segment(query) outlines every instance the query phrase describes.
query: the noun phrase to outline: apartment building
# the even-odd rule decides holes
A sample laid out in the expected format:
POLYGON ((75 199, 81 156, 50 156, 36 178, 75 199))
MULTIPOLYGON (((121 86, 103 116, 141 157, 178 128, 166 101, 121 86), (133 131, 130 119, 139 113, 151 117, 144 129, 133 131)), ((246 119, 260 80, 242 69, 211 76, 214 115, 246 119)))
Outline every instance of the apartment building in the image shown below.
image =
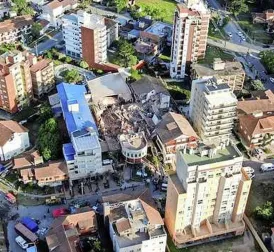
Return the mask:
POLYGON ((164 223, 158 211, 140 199, 133 200, 116 203, 104 203, 104 216, 109 222, 109 229, 110 235, 113 245, 113 250, 116 252, 156 252, 164 252, 166 249, 167 234, 164 228, 164 223))
POLYGON ((30 145, 28 131, 26 128, 16 122, 11 120, 6 120, 8 121, 0 121, 0 161, 6 161, 20 154, 30 147, 30 145))
POLYGON ((170 74, 171 78, 184 78, 186 73, 190 68, 191 63, 195 62, 199 59, 204 58, 206 49, 207 40, 207 36, 209 24, 210 15, 205 7, 201 4, 186 5, 184 4, 178 4, 175 13, 173 28, 173 34, 171 51, 170 74))
POLYGON ((189 116, 192 122, 194 127, 197 131, 202 140, 209 142, 226 142, 229 140, 236 116, 237 99, 227 84, 217 84, 215 79, 203 79, 199 80, 194 80, 192 83, 191 96, 190 103, 189 116))
POLYGON ((78 4, 77 1, 78 0, 54 0, 47 3, 41 7, 42 12, 41 17, 41 18, 46 20, 50 22, 50 25, 55 27, 59 27, 62 25, 62 21, 61 19, 65 12, 76 8, 78 4))
POLYGON ((185 247, 200 244, 209 241, 243 234, 245 227, 243 217, 251 184, 251 180, 248 175, 242 167, 243 157, 240 152, 235 146, 231 145, 226 146, 223 144, 217 147, 207 146, 203 144, 194 150, 192 149, 177 152, 177 163, 176 174, 169 176, 165 212, 165 222, 172 239, 177 247, 185 247))
POLYGON ((215 58, 213 63, 212 65, 206 64, 192 64, 191 69, 192 80, 193 79, 211 78, 215 77, 217 83, 227 83, 233 92, 236 91, 241 91, 243 88, 243 86, 245 78, 245 72, 240 62, 234 61, 228 61, 224 62, 219 58, 215 58))
POLYGON ((0 22, 0 44, 5 43, 13 43, 17 41, 21 41, 24 40, 24 35, 30 33, 32 25, 34 22, 31 16, 29 15, 23 15, 25 16, 21 16, 6 20, 2 22, 0 22))
POLYGON ((23 108, 24 105, 29 105, 30 100, 33 98, 32 85, 30 70, 30 62, 27 57, 27 54, 16 50, 5 53, 0 56, 0 108, 10 113, 15 113, 23 108))
POLYGON ((71 142, 63 145, 63 154, 67 164, 69 177, 71 182, 80 179, 87 177, 92 177, 105 171, 102 164, 101 146, 99 142, 97 127, 86 100, 85 95, 87 91, 84 85, 73 85, 65 83, 60 83, 57 87, 58 94, 63 115, 70 138, 71 142))
POLYGON ((118 24, 107 19, 101 16, 94 14, 90 14, 86 12, 82 11, 78 11, 77 14, 73 14, 67 15, 63 17, 63 35, 65 42, 66 54, 75 58, 81 58, 87 62, 90 67, 95 67, 101 64, 104 64, 107 60, 107 46, 111 44, 114 40, 118 38, 118 24))
POLYGON ((37 58, 33 59, 33 61, 32 65, 30 69, 33 91, 34 96, 39 97, 43 96, 45 94, 49 93, 55 86, 54 70, 54 66, 53 61, 52 61, 48 59, 44 59, 37 61, 37 58))

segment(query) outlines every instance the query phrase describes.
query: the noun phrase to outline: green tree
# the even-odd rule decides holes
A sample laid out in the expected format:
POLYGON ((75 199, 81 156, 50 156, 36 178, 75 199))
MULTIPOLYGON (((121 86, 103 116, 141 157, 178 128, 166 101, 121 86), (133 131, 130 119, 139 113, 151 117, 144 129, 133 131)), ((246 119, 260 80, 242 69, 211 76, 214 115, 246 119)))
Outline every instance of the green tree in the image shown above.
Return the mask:
POLYGON ((45 57, 49 59, 53 59, 53 53, 49 50, 44 53, 45 57))
POLYGON ((86 61, 82 60, 80 63, 80 67, 86 69, 89 67, 88 63, 86 61))
POLYGON ((65 71, 64 76, 65 81, 69 83, 78 83, 82 81, 82 77, 77 70, 73 69, 65 71))
POLYGON ((119 13, 124 9, 126 8, 128 1, 129 0, 114 0, 115 5, 118 13, 119 13))
POLYGON ((251 89, 256 91, 261 90, 265 90, 264 86, 261 80, 251 80, 251 89))
POLYGON ((55 118, 51 118, 47 120, 46 120, 44 124, 41 125, 39 129, 38 134, 37 144, 39 152, 40 152, 45 160, 51 160, 58 159, 60 155, 61 151, 61 144, 60 135, 58 131, 58 126, 57 122, 55 118))
POLYGON ((32 26, 31 31, 31 35, 32 35, 34 40, 40 37, 40 32, 42 29, 43 28, 41 24, 39 23, 34 23, 32 26))
POLYGON ((65 61, 67 63, 71 63, 72 62, 72 58, 68 56, 66 56, 65 61))
POLYGON ((140 74, 138 70, 131 68, 130 71, 131 76, 130 77, 131 79, 137 81, 135 80, 140 80, 142 77, 142 75, 140 74))
POLYGON ((271 50, 267 50, 260 53, 261 60, 267 70, 270 74, 274 74, 274 52, 271 50))
POLYGON ((42 123, 43 122, 53 117, 52 109, 51 108, 49 104, 47 103, 45 103, 41 105, 39 109, 39 119, 42 123))
POLYGON ((130 67, 136 65, 136 64, 138 60, 136 56, 133 54, 135 54, 135 50, 132 44, 127 41, 123 39, 120 39, 117 44, 117 48, 116 52, 114 56, 114 63, 119 65, 123 67, 130 67))
POLYGON ((261 206, 257 206, 254 211, 255 216, 260 219, 264 220, 269 221, 273 218, 273 207, 271 202, 267 201, 264 205, 261 206))
POLYGON ((26 0, 12 0, 13 3, 12 10, 16 12, 18 16, 23 15, 34 15, 34 11, 32 7, 28 4, 26 0))
POLYGON ((158 167, 159 165, 159 160, 157 156, 153 156, 152 161, 152 162, 154 165, 154 166, 158 167))
POLYGON ((246 0, 230 0, 228 3, 228 8, 233 14, 234 15, 236 16, 240 14, 240 13, 244 13, 248 11, 248 5, 246 4, 246 0))

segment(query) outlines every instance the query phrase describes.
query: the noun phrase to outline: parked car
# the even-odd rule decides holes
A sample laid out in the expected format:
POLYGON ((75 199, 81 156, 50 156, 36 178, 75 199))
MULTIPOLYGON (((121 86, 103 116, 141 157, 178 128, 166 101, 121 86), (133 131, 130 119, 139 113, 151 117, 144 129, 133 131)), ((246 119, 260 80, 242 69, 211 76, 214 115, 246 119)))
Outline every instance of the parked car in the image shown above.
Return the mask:
POLYGON ((270 163, 265 163, 261 165, 260 171, 262 172, 266 172, 273 171, 274 169, 274 164, 270 163))
POLYGON ((263 48, 270 48, 270 46, 268 45, 263 45, 263 48))
POLYGON ((269 78, 272 83, 274 83, 274 78, 272 77, 269 78))
POLYGON ((230 32, 229 31, 228 35, 231 39, 232 37, 232 33, 230 32))
POLYGON ((27 241, 24 240, 21 236, 17 236, 15 239, 16 243, 23 249, 24 249, 24 250, 28 248, 28 244, 27 241))
POLYGON ((63 216, 69 214, 69 210, 65 208, 57 208, 59 209, 54 209, 52 212, 53 217, 56 218, 60 216, 63 216))

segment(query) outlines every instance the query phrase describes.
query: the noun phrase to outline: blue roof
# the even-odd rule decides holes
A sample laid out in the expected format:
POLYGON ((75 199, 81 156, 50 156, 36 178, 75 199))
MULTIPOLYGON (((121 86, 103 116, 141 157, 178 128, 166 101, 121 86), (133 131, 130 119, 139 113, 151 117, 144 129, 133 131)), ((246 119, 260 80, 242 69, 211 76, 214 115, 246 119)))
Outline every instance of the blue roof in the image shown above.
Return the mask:
POLYGON ((75 151, 74 147, 73 147, 72 143, 66 143, 68 144, 63 144, 63 154, 66 161, 69 161, 74 160, 74 156, 76 152, 75 151))
POLYGON ((66 83, 62 83, 57 85, 57 89, 61 104, 64 119, 66 123, 67 131, 68 129, 69 134, 77 130, 82 130, 88 127, 92 127, 93 129, 97 131, 97 127, 94 119, 92 115, 87 102, 85 98, 86 89, 84 85, 75 85, 66 83), (79 109, 75 111, 70 111, 69 107, 76 105, 78 103, 79 109))

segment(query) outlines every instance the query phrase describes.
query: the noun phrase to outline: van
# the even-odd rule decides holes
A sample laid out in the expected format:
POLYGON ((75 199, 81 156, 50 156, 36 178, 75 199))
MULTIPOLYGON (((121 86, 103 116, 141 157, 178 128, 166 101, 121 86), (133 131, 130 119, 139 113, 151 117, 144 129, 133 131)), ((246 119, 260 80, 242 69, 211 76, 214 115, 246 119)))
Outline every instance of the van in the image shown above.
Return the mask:
POLYGON ((16 243, 23 249, 27 249, 28 248, 28 244, 21 236, 17 236, 15 239, 16 243))
POLYGON ((265 163, 261 165, 260 171, 263 172, 273 171, 274 169, 274 165, 271 163, 265 163))

